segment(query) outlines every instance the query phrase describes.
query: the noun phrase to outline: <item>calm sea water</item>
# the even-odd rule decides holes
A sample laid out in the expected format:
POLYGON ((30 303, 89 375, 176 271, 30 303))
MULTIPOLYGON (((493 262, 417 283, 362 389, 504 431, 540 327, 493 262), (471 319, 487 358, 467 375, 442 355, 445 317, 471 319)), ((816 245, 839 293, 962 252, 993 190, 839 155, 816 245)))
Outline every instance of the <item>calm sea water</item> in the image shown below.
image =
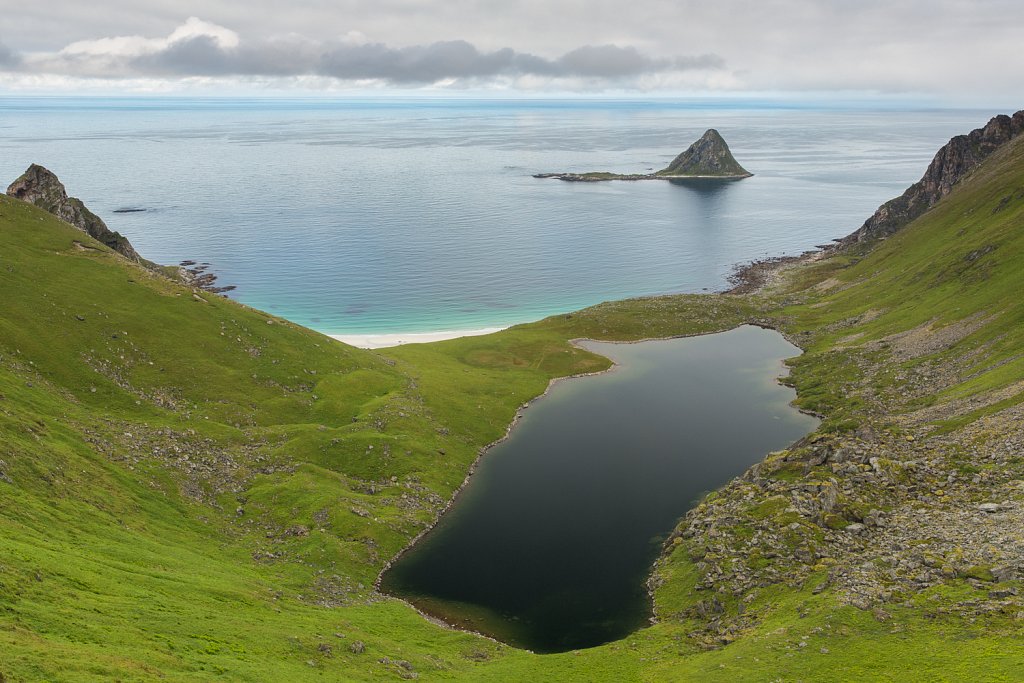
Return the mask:
POLYGON ((449 621, 543 653, 592 646, 624 636, 647 623, 651 608, 645 585, 650 566, 676 522, 704 492, 720 486, 774 449, 781 448, 814 429, 819 421, 790 407, 795 391, 773 381, 782 371, 780 360, 800 352, 776 332, 748 326, 715 335, 623 345, 589 342, 586 347, 621 363, 613 373, 562 382, 527 411, 509 438, 489 451, 450 512, 383 577, 382 589, 404 596, 425 610, 449 621))
POLYGON ((769 255, 798 252, 851 232, 881 203, 918 178, 936 149, 951 136, 982 124, 992 112, 846 110, 683 102, 392 100, 356 101, 0 98, 0 178, 6 185, 34 161, 53 169, 70 189, 150 259, 167 264, 189 259, 210 262, 238 300, 328 333, 376 333, 473 329, 526 321, 617 297, 722 288, 734 264, 769 255), (573 170, 642 171, 663 166, 709 127, 718 127, 753 178, 710 188, 657 182, 577 184, 531 179, 534 172, 573 170), (112 214, 127 207, 148 209, 144 213, 112 214))

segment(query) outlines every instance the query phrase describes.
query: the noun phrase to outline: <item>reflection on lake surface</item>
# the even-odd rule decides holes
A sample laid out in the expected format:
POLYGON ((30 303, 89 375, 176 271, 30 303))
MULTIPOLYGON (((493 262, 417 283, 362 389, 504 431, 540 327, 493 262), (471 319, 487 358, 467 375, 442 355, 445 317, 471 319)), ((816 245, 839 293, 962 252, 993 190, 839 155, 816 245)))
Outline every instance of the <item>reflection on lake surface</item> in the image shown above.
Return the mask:
POLYGON ((628 344, 585 342, 584 347, 613 359, 620 367, 604 375, 559 382, 545 398, 529 408, 509 438, 489 451, 454 506, 431 531, 383 576, 382 590, 406 598, 425 611, 447 621, 538 652, 555 652, 598 645, 624 636, 647 623, 651 608, 644 581, 663 541, 681 516, 707 491, 719 487, 772 450, 784 447, 813 429, 818 421, 791 408, 794 391, 774 381, 784 370, 780 360, 800 352, 776 332, 748 325, 728 332, 706 336, 628 344))

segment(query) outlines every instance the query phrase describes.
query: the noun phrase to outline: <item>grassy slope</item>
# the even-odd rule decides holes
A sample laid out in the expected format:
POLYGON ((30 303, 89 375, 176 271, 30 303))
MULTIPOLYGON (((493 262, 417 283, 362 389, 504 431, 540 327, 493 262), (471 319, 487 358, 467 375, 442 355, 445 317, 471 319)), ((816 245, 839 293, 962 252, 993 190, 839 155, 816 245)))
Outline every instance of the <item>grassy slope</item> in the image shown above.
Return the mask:
MULTIPOLYGON (((807 354, 794 364, 803 407, 825 410, 835 419, 864 408, 858 400, 840 396, 841 383, 826 381, 826 374, 835 372, 821 358, 843 359, 847 347, 866 347, 876 341, 883 352, 889 345, 885 338, 911 330, 977 322, 977 329, 959 342, 934 354, 926 353, 893 365, 891 376, 873 378, 873 389, 883 395, 894 392, 895 378, 918 367, 947 364, 960 366, 969 379, 958 381, 935 396, 924 397, 907 408, 1000 389, 1024 379, 1024 305, 1019 294, 1024 288, 1024 142, 1020 138, 998 152, 959 187, 955 194, 909 226, 878 245, 865 256, 855 254, 831 259, 797 274, 789 292, 796 300, 783 310, 793 330, 807 330, 807 354)), ((1024 393, 1016 393, 1011 400, 1024 401, 1024 393)))
MULTIPOLYGON (((662 623, 617 643, 576 654, 536 656, 431 625, 399 602, 378 598, 369 588, 383 563, 425 526, 461 480, 480 447, 501 436, 519 404, 542 392, 552 377, 602 369, 608 362, 565 343, 572 338, 635 339, 725 329, 747 319, 775 318, 810 348, 793 369, 804 406, 829 412, 828 430, 854 425, 869 405, 844 388, 865 379, 850 350, 836 349, 838 340, 880 338, 930 321, 951 322, 982 310, 992 320, 948 355, 979 347, 977 375, 946 390, 950 397, 1006 386, 1022 379, 1020 318, 1022 201, 1013 201, 993 215, 993 207, 1024 185, 1024 144, 1004 151, 950 199, 863 259, 837 258, 793 273, 797 284, 777 298, 667 297, 609 304, 491 335, 371 353, 350 348, 221 298, 194 294, 137 269, 43 212, 3 197, 0 205, 0 366, 0 671, 10 680, 94 680, 98 678, 192 680, 363 680, 411 676, 405 662, 421 677, 484 680, 659 680, 882 679, 901 664, 916 662, 921 680, 966 680, 983 663, 988 680, 1012 680, 1021 665, 1019 643, 1001 623, 968 625, 906 607, 885 624, 826 593, 781 588, 758 598, 759 623, 727 648, 703 651, 687 636, 696 623, 676 616, 693 602, 694 566, 683 551, 667 556, 670 579, 656 595, 662 623), (824 631, 834 633, 824 654, 814 641, 824 631), (809 287, 826 280, 840 283, 830 289, 809 287), (812 647, 798 648, 799 637, 809 635, 812 647), (349 650, 357 640, 366 645, 361 655, 349 650)), ((893 391, 884 374, 867 378, 879 392, 893 391)))
MULTIPOLYGON (((242 680, 318 678, 325 669, 352 680, 404 672, 379 658, 410 662, 418 672, 473 670, 503 651, 511 660, 527 656, 473 636, 439 629, 402 604, 373 595, 371 586, 382 565, 428 523, 459 484, 482 446, 501 437, 519 404, 543 391, 553 376, 604 369, 608 361, 566 344, 566 336, 594 332, 608 320, 645 336, 663 334, 685 302, 657 303, 666 320, 598 311, 545 325, 523 326, 476 348, 462 341, 439 346, 442 356, 414 368, 409 358, 392 359, 352 348, 229 301, 179 287, 115 256, 99 244, 34 207, 0 196, 0 285, 5 293, 0 321, 0 671, 10 679, 92 680, 96 677, 198 679, 220 671, 242 680), (366 654, 349 652, 356 640, 366 644, 366 654)), ((742 307, 719 327, 742 320, 742 307)))

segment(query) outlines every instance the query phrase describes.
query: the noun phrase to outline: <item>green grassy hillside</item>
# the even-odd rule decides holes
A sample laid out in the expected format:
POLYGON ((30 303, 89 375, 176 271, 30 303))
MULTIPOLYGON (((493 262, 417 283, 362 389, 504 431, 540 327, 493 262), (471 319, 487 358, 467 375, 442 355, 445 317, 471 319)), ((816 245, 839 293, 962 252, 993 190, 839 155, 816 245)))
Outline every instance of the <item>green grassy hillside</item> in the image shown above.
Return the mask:
MULTIPOLYGON (((403 604, 376 594, 371 587, 384 564, 430 523, 462 481, 481 447, 501 437, 519 405, 544 390, 552 377, 604 369, 609 362, 565 343, 604 324, 633 327, 637 334, 663 335, 681 311, 703 311, 706 302, 657 302, 662 318, 601 308, 544 326, 526 326, 477 345, 450 341, 416 362, 414 348, 390 358, 356 349, 205 292, 183 288, 115 255, 77 230, 22 202, 0 196, 0 281, 6 294, 0 307, 0 671, 10 680, 93 680, 97 677, 206 679, 216 671, 241 680, 297 680, 331 671, 337 679, 360 679, 413 672, 471 670, 510 648, 437 627, 403 604), (381 664, 382 657, 413 666, 381 664)), ((708 309, 720 330, 741 320, 748 309, 739 302, 708 309)))
POLYGON ((1017 419, 1024 393, 1021 292, 1024 288, 1024 145, 1019 139, 996 154, 936 208, 878 246, 792 266, 771 290, 757 294, 661 297, 612 303, 486 336, 372 352, 359 350, 222 298, 182 287, 137 266, 37 208, 0 196, 0 447, 0 680, 523 680, 1018 680, 1023 666, 1019 578, 1001 571, 1014 560, 1024 502, 1024 459, 1017 419), (714 494, 682 523, 655 570, 657 625, 616 643, 576 653, 538 656, 433 624, 401 602, 377 594, 372 586, 383 565, 431 522, 462 481, 482 447, 503 435, 519 406, 543 391, 553 377, 603 370, 609 362, 567 343, 577 337, 629 340, 727 329, 746 320, 779 326, 809 351, 792 364, 800 405, 826 415, 821 432, 714 494), (928 563, 903 572, 901 548, 920 548, 928 563), (875 510, 888 522, 854 537, 845 528, 874 518, 875 510), (836 457, 844 449, 872 454, 874 464, 836 457), (1004 508, 993 516, 975 509, 993 495, 1004 508), (918 586, 911 575, 931 571, 940 579, 918 586))
MULTIPOLYGON (((955 397, 967 397, 1007 387, 1024 377, 1024 303, 1020 295, 1024 288, 1024 143, 1019 138, 996 152, 991 160, 971 175, 952 195, 920 219, 863 254, 855 252, 822 262, 796 275, 790 291, 808 303, 786 308, 784 313, 793 316, 798 327, 814 331, 810 351, 844 349, 877 350, 902 361, 893 372, 909 379, 931 367, 956 366, 957 372, 939 392, 917 397, 910 407, 942 402, 955 397), (903 348, 918 342, 920 348, 903 348)), ((841 405, 828 399, 820 406, 835 414, 841 405)), ((806 390, 802 405, 812 407, 818 405, 806 390)), ((892 391, 886 382, 873 388, 885 394, 892 391)), ((1024 401, 1024 393, 1014 392, 1012 399, 1024 401)), ((811 353, 804 362, 815 362, 811 353)), ((856 407, 847 401, 844 410, 856 407)))

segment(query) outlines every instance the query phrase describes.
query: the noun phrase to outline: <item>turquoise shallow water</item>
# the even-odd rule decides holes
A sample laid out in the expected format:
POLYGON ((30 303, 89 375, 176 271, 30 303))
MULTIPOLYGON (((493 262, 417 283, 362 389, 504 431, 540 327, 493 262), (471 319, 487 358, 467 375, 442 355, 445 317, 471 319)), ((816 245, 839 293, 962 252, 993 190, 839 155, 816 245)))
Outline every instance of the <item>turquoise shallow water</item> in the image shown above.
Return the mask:
POLYGON ((846 110, 698 102, 390 100, 359 101, 3 98, 0 102, 0 179, 9 183, 32 161, 53 169, 70 189, 149 258, 167 264, 189 259, 210 262, 238 300, 328 333, 378 333, 471 329, 523 322, 617 297, 721 288, 735 264, 764 256, 799 252, 852 231, 881 203, 918 178, 936 149, 951 136, 982 124, 991 112, 846 110), (642 171, 663 166, 709 127, 718 127, 753 178, 718 186, 686 186, 660 182, 577 184, 531 179, 534 172, 570 170, 642 171), (114 214, 115 208, 144 207, 145 213, 114 214))

